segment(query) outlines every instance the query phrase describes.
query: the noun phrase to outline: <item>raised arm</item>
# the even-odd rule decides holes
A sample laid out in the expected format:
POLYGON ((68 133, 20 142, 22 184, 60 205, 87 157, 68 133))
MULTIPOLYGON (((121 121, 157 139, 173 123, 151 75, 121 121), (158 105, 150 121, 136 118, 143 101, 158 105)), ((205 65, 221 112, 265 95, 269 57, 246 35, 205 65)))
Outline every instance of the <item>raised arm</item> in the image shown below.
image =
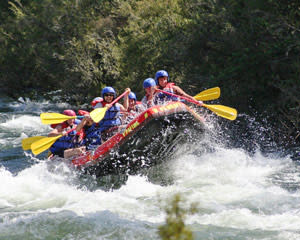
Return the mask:
POLYGON ((81 121, 76 127, 76 132, 82 131, 80 130, 86 125, 89 120, 91 120, 91 117, 89 116, 85 116, 81 121))
POLYGON ((131 89, 130 88, 126 88, 125 91, 129 91, 124 95, 124 102, 122 106, 123 106, 123 109, 120 110, 124 111, 127 111, 129 106, 129 97, 128 96, 131 91, 131 89))

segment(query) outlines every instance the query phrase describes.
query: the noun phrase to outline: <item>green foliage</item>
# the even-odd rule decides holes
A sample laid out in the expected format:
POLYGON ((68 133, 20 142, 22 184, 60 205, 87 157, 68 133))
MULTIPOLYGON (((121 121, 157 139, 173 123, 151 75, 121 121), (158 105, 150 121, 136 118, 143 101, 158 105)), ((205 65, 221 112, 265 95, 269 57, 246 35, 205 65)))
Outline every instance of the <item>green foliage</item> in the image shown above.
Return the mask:
POLYGON ((13 0, 0 3, 0 89, 9 95, 17 97, 20 93, 37 91, 41 93, 62 89, 62 95, 79 103, 89 102, 93 97, 100 94, 100 89, 105 85, 115 86, 121 93, 127 86, 137 93, 139 98, 143 95, 142 83, 145 78, 153 77, 157 70, 164 69, 169 72, 171 80, 191 94, 197 93, 202 89, 217 86, 222 88, 222 103, 234 106, 241 112, 248 112, 250 105, 260 111, 266 110, 280 115, 294 126, 299 118, 299 99, 300 27, 299 1, 267 0, 168 0, 164 1, 154 0, 104 0, 100 1, 56 0, 31 1, 26 0, 13 0))
POLYGON ((114 86, 119 76, 118 63, 115 59, 115 52, 111 50, 114 48, 112 39, 106 38, 102 38, 95 33, 93 34, 87 35, 81 40, 75 39, 75 38, 68 42, 68 47, 64 55, 56 56, 64 60, 65 70, 69 78, 63 80, 60 86, 65 88, 65 94, 73 95, 73 99, 82 102, 82 96, 86 96, 85 101, 89 102, 92 99, 100 94, 101 88, 107 85, 114 86))
POLYGON ((113 59, 112 42, 113 38, 109 37, 105 30, 101 33, 96 27, 96 21, 102 21, 98 14, 102 14, 100 7, 102 2, 98 2, 98 9, 94 1, 87 2, 75 1, 62 1, 47 0, 40 2, 35 1, 25 7, 16 1, 10 3, 14 16, 8 18, 6 24, 0 25, 0 40, 1 44, 0 69, 2 82, 1 86, 7 94, 14 96, 27 89, 36 89, 41 93, 61 89, 63 94, 72 98, 79 102, 85 102, 88 93, 94 94, 97 92, 89 89, 99 89, 101 85, 109 83, 113 85, 118 73, 116 70, 117 62, 113 59), (89 10, 93 7, 93 12, 89 10))
POLYGON ((175 68, 180 64, 177 60, 185 55, 182 43, 178 41, 184 37, 183 33, 185 25, 189 23, 182 12, 181 0, 163 1, 152 0, 148 1, 134 1, 124 2, 118 11, 118 15, 126 16, 128 20, 128 24, 120 31, 119 38, 122 51, 122 77, 127 80, 134 89, 141 89, 142 83, 145 78, 154 77, 155 72, 160 69, 168 69, 173 79, 180 79, 181 75, 179 71, 175 68), (174 64, 176 61, 176 67, 174 64))
POLYGON ((166 216, 166 221, 165 225, 160 226, 159 229, 159 233, 160 237, 164 240, 189 240, 193 239, 193 235, 191 231, 185 225, 185 221, 188 215, 195 214, 197 211, 195 204, 190 206, 188 209, 181 206, 182 202, 182 200, 179 194, 176 194, 171 201, 169 205, 165 209, 167 217, 166 216))

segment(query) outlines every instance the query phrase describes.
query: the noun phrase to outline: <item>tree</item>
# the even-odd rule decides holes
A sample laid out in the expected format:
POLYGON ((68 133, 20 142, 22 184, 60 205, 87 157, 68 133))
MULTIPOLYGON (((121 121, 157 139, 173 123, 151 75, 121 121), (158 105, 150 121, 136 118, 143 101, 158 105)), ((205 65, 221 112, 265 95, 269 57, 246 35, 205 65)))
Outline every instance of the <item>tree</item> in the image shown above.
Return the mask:
POLYGON ((179 194, 176 194, 171 201, 169 205, 165 209, 167 216, 165 225, 160 226, 159 229, 159 233, 160 237, 164 240, 189 240, 193 239, 193 236, 191 230, 190 230, 185 226, 185 222, 187 215, 193 214, 197 212, 197 208, 196 208, 195 204, 191 205, 189 209, 186 209, 179 205, 182 201, 182 200, 179 194))

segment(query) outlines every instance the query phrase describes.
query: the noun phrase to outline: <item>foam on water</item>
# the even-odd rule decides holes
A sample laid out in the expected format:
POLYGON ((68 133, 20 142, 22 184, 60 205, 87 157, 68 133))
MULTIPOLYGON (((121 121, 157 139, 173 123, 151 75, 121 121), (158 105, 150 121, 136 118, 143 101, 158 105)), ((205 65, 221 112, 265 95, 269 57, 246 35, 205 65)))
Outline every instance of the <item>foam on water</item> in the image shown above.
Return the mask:
MULTIPOLYGON (((259 152, 251 157, 241 150, 233 149, 219 149, 214 153, 210 154, 206 154, 200 157, 190 156, 184 156, 183 159, 178 159, 175 169, 175 174, 178 177, 176 183, 189 201, 198 203, 204 214, 197 215, 191 219, 200 224, 210 224, 222 227, 249 229, 274 230, 298 230, 300 222, 299 210, 300 204, 300 191, 291 192, 273 183, 273 176, 285 169, 295 167, 293 162, 289 158, 284 158, 275 159, 262 156, 259 152)), ((294 173, 295 177, 299 175, 298 173, 294 173)), ((295 180, 299 182, 296 177, 295 180)))
POLYGON ((0 137, 1 137, 0 141, 0 145, 4 146, 7 148, 16 147, 20 147, 20 142, 21 144, 22 139, 33 136, 40 135, 46 135, 50 131, 50 127, 41 123, 40 117, 36 116, 24 115, 12 115, 11 118, 5 120, 4 122, 0 123, 0 132, 1 130, 0 137))
POLYGON ((129 221, 144 221, 158 224, 164 222, 164 213, 161 207, 162 202, 169 200, 172 195, 179 193, 183 196, 187 204, 197 203, 200 211, 189 219, 189 223, 193 224, 210 225, 221 227, 252 230, 256 229, 272 231, 297 231, 300 223, 299 209, 300 205, 300 191, 291 192, 273 183, 272 176, 286 167, 292 167, 293 163, 288 159, 273 159, 263 156, 259 153, 251 157, 240 149, 221 149, 215 152, 206 154, 202 156, 185 155, 175 161, 172 169, 175 183, 167 186, 162 186, 149 182, 145 176, 130 176, 127 182, 120 189, 108 192, 99 189, 92 191, 78 185, 78 175, 63 163, 50 167, 51 163, 43 161, 14 175, 2 168, 0 172, 0 181, 4 183, 0 185, 0 206, 2 219, 7 219, 2 223, 7 224, 11 223, 11 217, 4 217, 14 211, 14 221, 18 218, 22 218, 30 212, 34 213, 41 212, 56 213, 64 211, 71 211, 77 216, 84 216, 99 212, 107 211, 129 221))
POLYGON ((42 124, 39 116, 31 116, 29 115, 15 116, 13 114, 12 118, 3 123, 0 123, 0 127, 9 128, 7 129, 16 130, 30 129, 42 131, 41 130, 41 129, 46 128, 45 125, 42 124))
MULTIPOLYGON (((45 210, 53 212, 65 210, 70 210, 74 212, 78 215, 82 215, 96 211, 101 211, 108 210, 131 218, 136 217, 135 214, 138 209, 136 206, 141 201, 144 205, 147 201, 147 199, 155 197, 160 186, 151 184, 144 178, 137 176, 130 177, 126 185, 115 191, 107 192, 99 189, 95 191, 89 191, 83 187, 82 189, 75 185, 77 175, 63 163, 55 167, 55 172, 49 171, 48 163, 42 162, 20 172, 17 176, 12 175, 10 172, 2 168, 0 171, 0 181, 7 183, 0 186, 0 198, 4 204, 0 206, 1 209, 11 207, 16 211, 22 211, 45 210)), ((146 214, 143 210, 142 215, 146 214)))
POLYGON ((19 101, 11 102, 7 105, 12 111, 17 112, 24 112, 39 113, 47 111, 49 109, 63 109, 70 108, 70 106, 69 104, 64 102, 60 102, 54 103, 47 100, 37 101, 33 101, 27 98, 25 98, 25 99, 21 97, 17 100, 19 101))

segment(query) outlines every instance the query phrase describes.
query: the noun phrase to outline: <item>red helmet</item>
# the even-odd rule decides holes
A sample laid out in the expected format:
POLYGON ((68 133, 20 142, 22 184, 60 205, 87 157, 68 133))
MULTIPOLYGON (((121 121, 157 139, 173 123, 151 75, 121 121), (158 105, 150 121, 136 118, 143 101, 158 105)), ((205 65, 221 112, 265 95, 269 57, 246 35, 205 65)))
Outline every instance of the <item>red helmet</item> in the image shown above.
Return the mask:
POLYGON ((67 109, 68 110, 64 110, 63 113, 65 115, 72 116, 76 116, 76 114, 73 110, 67 109))

